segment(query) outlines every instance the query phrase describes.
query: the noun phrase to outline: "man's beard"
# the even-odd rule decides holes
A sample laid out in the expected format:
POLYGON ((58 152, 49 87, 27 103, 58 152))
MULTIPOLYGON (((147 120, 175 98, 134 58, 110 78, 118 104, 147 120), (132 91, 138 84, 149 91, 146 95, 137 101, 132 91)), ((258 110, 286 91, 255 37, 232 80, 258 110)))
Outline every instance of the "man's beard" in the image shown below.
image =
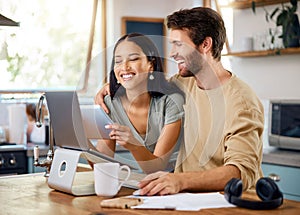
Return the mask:
POLYGON ((198 73, 199 73, 202 68, 203 68, 203 63, 202 65, 203 60, 201 56, 197 50, 194 50, 194 51, 185 57, 185 60, 186 68, 180 70, 179 72, 180 76, 185 77, 190 77, 194 76, 198 73))

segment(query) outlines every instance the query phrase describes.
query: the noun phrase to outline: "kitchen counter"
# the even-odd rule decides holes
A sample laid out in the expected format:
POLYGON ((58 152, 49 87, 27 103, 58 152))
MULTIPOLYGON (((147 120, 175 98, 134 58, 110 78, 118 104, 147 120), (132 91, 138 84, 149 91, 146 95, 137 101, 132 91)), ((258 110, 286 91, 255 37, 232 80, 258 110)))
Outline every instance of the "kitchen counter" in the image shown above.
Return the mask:
MULTIPOLYGON (((0 203, 6 203, 1 205, 0 214, 46 214, 78 214, 82 215, 101 214, 130 214, 134 215, 155 214, 177 215, 182 214, 186 215, 197 214, 205 215, 218 214, 222 215, 229 214, 239 214, 250 215, 263 214, 280 215, 289 214, 287 215, 299 214, 300 206, 299 202, 284 199, 283 205, 276 209, 272 210, 263 210, 259 211, 246 209, 237 207, 225 208, 217 208, 203 209, 199 211, 187 211, 165 210, 140 210, 130 209, 102 208, 99 203, 106 198, 94 195, 77 197, 50 189, 47 184, 47 180, 41 173, 36 173, 34 174, 20 175, 16 176, 0 177, 0 203)), ((116 197, 131 195, 134 190, 122 187, 116 197)), ((243 198, 257 200, 258 198, 252 191, 251 193, 243 192, 243 198)))
POLYGON ((262 162, 264 163, 280 165, 285 166, 300 168, 300 151, 291 150, 287 150, 281 149, 274 147, 268 147, 263 149, 263 158, 262 162))

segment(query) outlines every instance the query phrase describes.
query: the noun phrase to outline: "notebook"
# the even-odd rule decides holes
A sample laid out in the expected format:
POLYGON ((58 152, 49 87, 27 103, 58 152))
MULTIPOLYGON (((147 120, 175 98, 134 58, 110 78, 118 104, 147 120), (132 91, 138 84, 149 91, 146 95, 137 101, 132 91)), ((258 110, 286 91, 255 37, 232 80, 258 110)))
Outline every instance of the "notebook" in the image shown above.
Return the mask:
MULTIPOLYGON (((127 165, 132 169, 132 173, 129 179, 128 186, 125 182, 123 186, 138 189, 137 184, 139 180, 143 178, 146 174, 135 172, 137 166, 116 159, 99 152, 88 140, 83 124, 82 114, 78 99, 77 92, 75 91, 54 91, 52 92, 46 92, 45 94, 55 141, 55 145, 62 148, 83 151, 88 160, 95 163, 104 162, 117 162, 123 165, 127 165)), ((95 131, 95 135, 89 134, 94 137, 98 135, 99 137, 107 135, 107 131, 104 127, 105 124, 112 122, 105 113, 104 111, 97 111, 89 115, 91 116, 89 117, 97 115, 96 119, 90 125, 98 126, 95 130, 99 130, 99 132, 95 131)), ((94 111, 95 107, 93 107, 94 111)))

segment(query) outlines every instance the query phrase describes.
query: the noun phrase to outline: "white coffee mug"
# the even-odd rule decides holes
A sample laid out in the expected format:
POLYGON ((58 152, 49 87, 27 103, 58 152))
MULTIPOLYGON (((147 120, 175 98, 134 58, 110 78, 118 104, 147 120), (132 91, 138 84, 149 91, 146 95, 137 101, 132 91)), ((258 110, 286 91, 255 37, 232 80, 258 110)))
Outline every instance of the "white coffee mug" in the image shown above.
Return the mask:
POLYGON ((118 163, 97 163, 95 164, 94 165, 94 177, 95 191, 98 196, 102 196, 111 197, 116 195, 125 181, 127 181, 130 175, 131 171, 129 167, 125 165, 120 166, 120 164, 118 163), (127 174, 125 178, 120 180, 119 176, 119 172, 123 170, 127 170, 127 174))

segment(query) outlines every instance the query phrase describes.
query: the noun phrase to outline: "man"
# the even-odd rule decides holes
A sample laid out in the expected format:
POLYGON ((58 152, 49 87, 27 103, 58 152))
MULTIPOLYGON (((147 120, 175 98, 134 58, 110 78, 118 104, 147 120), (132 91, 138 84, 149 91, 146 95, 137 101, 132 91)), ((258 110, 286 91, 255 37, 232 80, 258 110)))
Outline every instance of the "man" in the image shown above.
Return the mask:
MULTIPOLYGON (((224 68, 220 62, 222 49, 225 42, 226 32, 221 16, 213 10, 208 8, 199 7, 195 8, 177 11, 167 17, 167 24, 170 31, 171 45, 171 57, 175 59, 178 64, 179 73, 170 79, 184 91, 186 98, 185 110, 184 143, 180 149, 175 172, 173 173, 158 172, 147 176, 139 183, 141 195, 161 195, 177 193, 184 190, 189 191, 216 191, 223 190, 227 182, 232 178, 238 178, 242 180, 244 190, 254 187, 256 182, 262 175, 261 167, 262 153, 262 137, 264 121, 263 107, 255 94, 246 84, 224 68)), ((101 92, 94 101, 100 103, 101 92)))

